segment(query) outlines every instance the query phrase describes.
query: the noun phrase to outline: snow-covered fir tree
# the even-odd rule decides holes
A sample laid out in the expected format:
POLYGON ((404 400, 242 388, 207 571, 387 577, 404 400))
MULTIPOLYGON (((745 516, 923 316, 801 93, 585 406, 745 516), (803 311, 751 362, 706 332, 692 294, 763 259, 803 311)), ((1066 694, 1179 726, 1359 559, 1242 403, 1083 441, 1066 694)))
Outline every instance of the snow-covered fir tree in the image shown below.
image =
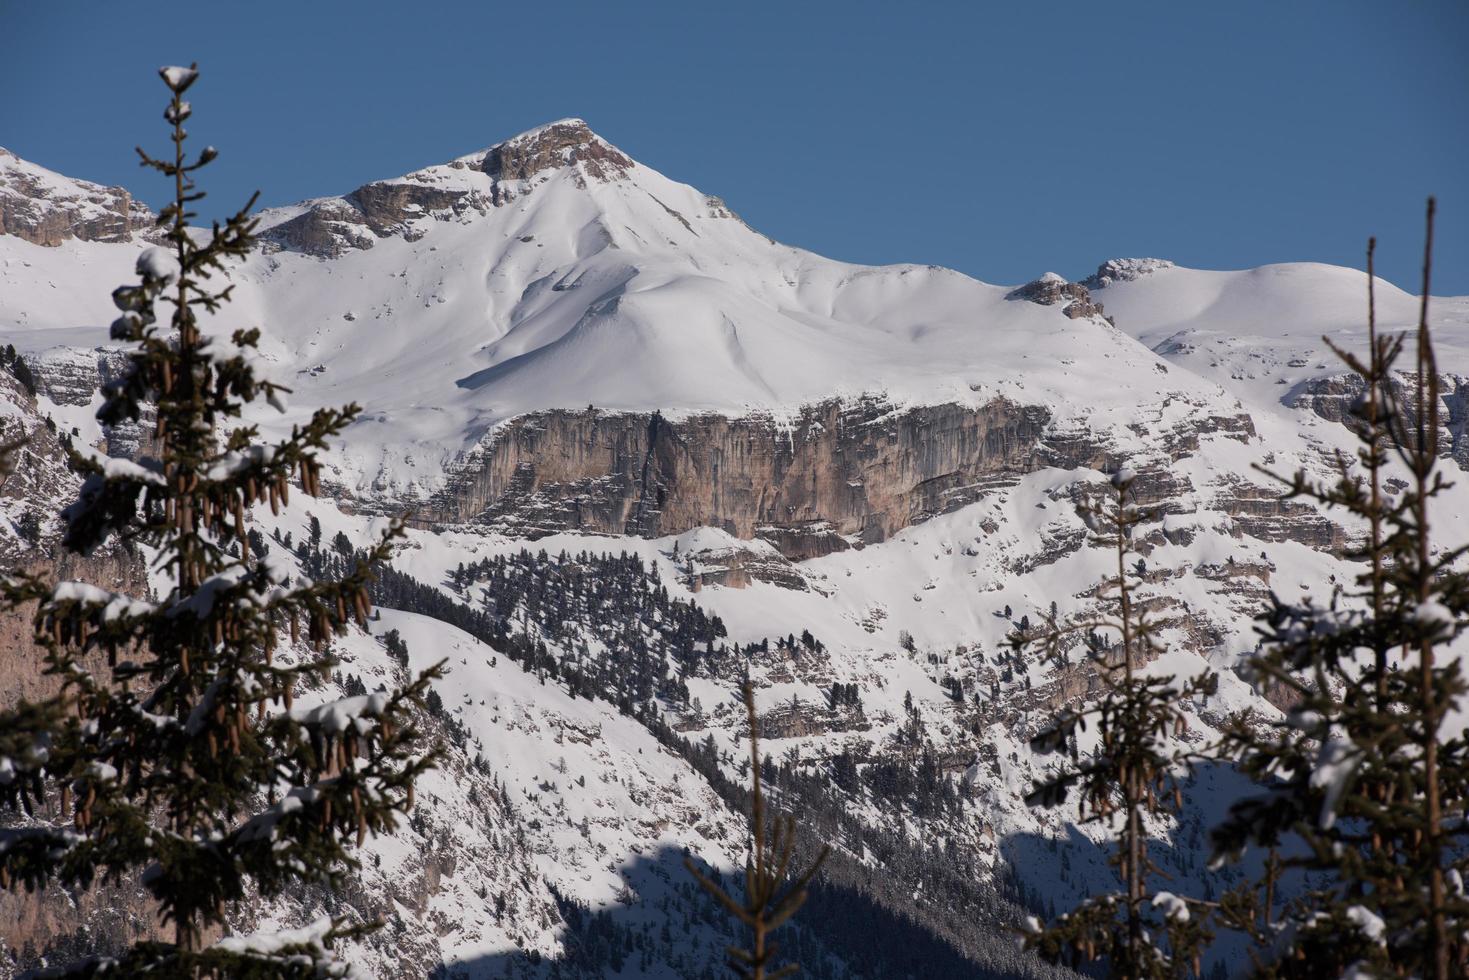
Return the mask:
POLYGON ((1460 665, 1446 650, 1469 626, 1469 576, 1458 566, 1469 546, 1443 547, 1433 540, 1433 505, 1449 486, 1440 464, 1442 426, 1439 375, 1427 318, 1433 210, 1430 200, 1421 311, 1412 372, 1405 386, 1396 380, 1407 337, 1378 334, 1371 274, 1373 245, 1369 243, 1369 348, 1365 357, 1338 350, 1362 389, 1352 408, 1359 449, 1355 458, 1342 457, 1335 482, 1314 482, 1303 473, 1283 478, 1293 495, 1358 517, 1365 533, 1352 555, 1364 565, 1353 590, 1338 588, 1329 606, 1276 600, 1262 621, 1263 647, 1248 665, 1258 686, 1275 690, 1293 706, 1283 721, 1269 724, 1244 716, 1226 733, 1225 753, 1264 785, 1265 793, 1238 803, 1214 837, 1220 860, 1239 855, 1249 844, 1274 850, 1262 887, 1232 896, 1232 918, 1261 942, 1261 974, 1280 977, 1373 976, 1460 977, 1469 969, 1469 905, 1463 882, 1469 867, 1469 747, 1460 722, 1449 724, 1469 691, 1460 665), (1309 872, 1306 888, 1279 909, 1275 882, 1295 868, 1309 872), (1396 493, 1389 489, 1389 466, 1395 463, 1408 475, 1396 493))
POLYGON ((330 947, 361 927, 327 919, 268 935, 226 935, 231 908, 254 894, 271 896, 303 881, 335 882, 352 865, 351 848, 370 834, 393 831, 396 813, 411 806, 413 779, 434 761, 419 745, 412 718, 429 675, 401 690, 367 693, 306 709, 292 703, 302 678, 330 671, 332 638, 354 621, 366 624, 372 562, 385 558, 402 527, 391 525, 359 564, 338 580, 294 583, 286 565, 255 552, 247 530, 251 508, 286 502, 293 482, 310 495, 319 491, 318 453, 356 416, 357 407, 320 411, 280 442, 264 443, 240 417, 244 404, 263 398, 278 405, 284 390, 258 374, 252 357, 259 331, 206 332, 201 320, 227 303, 232 288, 212 281, 253 245, 250 205, 205 234, 189 228, 195 173, 217 156, 212 146, 191 159, 185 150, 194 67, 160 70, 171 96, 165 115, 172 128, 172 153, 161 159, 139 152, 173 186, 173 200, 157 218, 166 247, 149 248, 137 260, 140 283, 116 289, 113 339, 135 344, 126 373, 106 390, 99 417, 108 422, 142 417, 145 403, 156 409, 152 454, 134 462, 82 454, 73 461, 86 477, 78 498, 64 511, 66 548, 86 554, 109 538, 143 550, 168 586, 156 600, 119 594, 83 581, 48 582, 31 575, 3 579, 6 603, 35 603, 35 639, 61 692, 45 703, 22 703, 0 714, 0 804, 34 817, 0 833, 0 884, 30 890, 52 883, 75 889, 137 873, 174 939, 139 942, 113 958, 95 957, 60 968, 56 974, 179 977, 345 976, 352 970, 330 947), (163 304, 173 307, 166 327, 157 321, 163 304))

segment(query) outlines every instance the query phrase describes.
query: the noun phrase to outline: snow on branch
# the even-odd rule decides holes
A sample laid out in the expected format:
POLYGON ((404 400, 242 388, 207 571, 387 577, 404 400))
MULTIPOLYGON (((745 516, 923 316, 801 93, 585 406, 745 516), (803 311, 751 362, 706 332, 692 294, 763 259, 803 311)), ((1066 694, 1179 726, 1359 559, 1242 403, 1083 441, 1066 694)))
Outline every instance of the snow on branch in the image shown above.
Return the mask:
POLYGON ((324 917, 304 927, 271 932, 264 931, 247 935, 221 938, 211 949, 235 956, 272 963, 301 970, 311 970, 316 977, 351 978, 360 976, 351 964, 337 959, 327 947, 339 930, 337 925, 330 917, 324 917))
POLYGON ((102 588, 80 581, 63 581, 54 586, 43 608, 47 612, 56 612, 62 605, 73 604, 100 608, 103 621, 109 623, 144 617, 157 611, 156 604, 102 588))

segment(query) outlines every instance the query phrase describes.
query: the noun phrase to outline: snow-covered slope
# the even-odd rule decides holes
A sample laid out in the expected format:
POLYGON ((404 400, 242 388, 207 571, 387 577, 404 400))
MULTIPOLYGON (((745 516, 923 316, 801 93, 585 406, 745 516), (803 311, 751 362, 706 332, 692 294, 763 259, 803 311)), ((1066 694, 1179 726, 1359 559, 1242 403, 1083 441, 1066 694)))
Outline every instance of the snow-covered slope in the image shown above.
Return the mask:
MULTIPOLYGON (((341 678, 353 677, 370 689, 401 684, 412 674, 445 660, 448 676, 435 684, 449 728, 430 726, 449 749, 443 763, 419 782, 414 816, 392 836, 374 838, 367 848, 350 905, 362 920, 381 914, 388 925, 362 942, 357 958, 380 976, 422 976, 439 963, 446 976, 496 977, 514 961, 533 957, 560 958, 581 939, 566 926, 566 903, 593 911, 615 909, 617 927, 638 936, 662 924, 657 912, 671 899, 679 909, 684 896, 669 886, 687 849, 722 867, 738 861, 741 819, 719 800, 688 764, 661 747, 645 728, 607 703, 573 698, 452 626, 423 616, 383 609, 371 636, 355 631, 340 644, 341 678), (406 671, 384 651, 381 637, 395 630, 410 651, 406 671)), ((648 976, 673 976, 668 961, 673 954, 715 959, 721 932, 712 928, 686 935, 676 949, 658 950, 648 976)), ((287 924, 343 910, 330 904, 303 907, 300 900, 284 900, 265 914, 287 924)), ((341 696, 340 684, 310 694, 315 698, 341 696)))
MULTIPOLYGON (((1259 410, 1288 403, 1306 382, 1341 375, 1344 367, 1322 338, 1348 351, 1366 350, 1367 277, 1360 271, 1314 263, 1277 264, 1244 271, 1220 272, 1186 269, 1153 259, 1105 263, 1088 282, 1121 329, 1170 360, 1221 384, 1259 410)), ((1469 375, 1469 297, 1434 297, 1430 308, 1441 370, 1469 375)), ((1378 330, 1385 334, 1415 330, 1419 315, 1420 299, 1379 278, 1374 284, 1378 330)))
MULTIPOLYGON (((634 161, 574 119, 553 123, 465 157, 333 197, 265 213, 262 224, 271 246, 244 265, 225 327, 256 323, 265 329, 264 356, 297 392, 287 424, 317 405, 357 401, 368 410, 352 434, 340 480, 349 488, 411 498, 440 486, 444 465, 487 439, 501 422, 528 411, 563 408, 740 414, 759 409, 783 412, 830 397, 880 392, 896 404, 981 403, 1002 395, 1099 428, 1122 429, 1137 406, 1183 399, 1224 413, 1241 396, 1253 406, 1271 404, 1324 363, 1318 337, 1326 331, 1350 343, 1361 320, 1364 278, 1348 270, 1298 264, 1227 274, 1126 264, 1097 291, 1119 330, 1094 317, 1071 319, 1058 307, 1006 298, 1011 292, 935 266, 853 266, 775 243, 746 226, 722 202, 634 161), (1170 359, 1168 374, 1150 347, 1170 359)), ((136 244, 70 240, 52 249, 0 234, 0 329, 22 349, 105 342, 109 284, 125 280, 136 244)), ((1448 364, 1469 350, 1469 299, 1435 306, 1448 364)), ((1379 291, 1384 325, 1403 326, 1414 317, 1414 299, 1384 283, 1379 291)), ((12 179, 12 195, 30 185, 12 179)))

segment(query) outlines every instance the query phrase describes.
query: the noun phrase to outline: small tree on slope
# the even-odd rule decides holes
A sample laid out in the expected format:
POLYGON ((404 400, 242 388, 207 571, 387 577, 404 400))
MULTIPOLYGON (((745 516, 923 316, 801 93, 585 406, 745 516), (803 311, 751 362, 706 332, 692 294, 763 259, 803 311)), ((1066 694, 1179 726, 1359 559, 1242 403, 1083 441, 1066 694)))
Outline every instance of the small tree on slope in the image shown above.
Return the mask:
POLYGON ((1372 274, 1373 243, 1368 250, 1369 348, 1366 359, 1336 351, 1361 381, 1362 393, 1352 408, 1358 458, 1340 458, 1335 483, 1318 484, 1302 473, 1284 479, 1290 495, 1344 510, 1361 520, 1367 535, 1352 556, 1365 563, 1354 593, 1334 595, 1328 607, 1276 600, 1262 622, 1263 648, 1249 663, 1256 681, 1286 692, 1295 705, 1283 722, 1267 724, 1242 716, 1228 730, 1223 748, 1268 791, 1237 804, 1214 836, 1219 859, 1239 855, 1248 844, 1280 849, 1279 868, 1311 871, 1305 891, 1274 920, 1274 860, 1264 896, 1247 891, 1235 897, 1230 917, 1270 947, 1259 972, 1279 977, 1412 976, 1446 980, 1469 972, 1469 907, 1462 878, 1469 869, 1469 750, 1462 717, 1450 717, 1463 704, 1467 686, 1459 664, 1444 649, 1469 627, 1469 577, 1458 567, 1469 546, 1437 550, 1430 537, 1430 503, 1448 487, 1438 465, 1440 413, 1438 375, 1428 323, 1433 207, 1431 199, 1414 372, 1406 389, 1392 379, 1406 338, 1377 335, 1372 274), (1407 471, 1408 483, 1396 496, 1384 491, 1384 473, 1393 458, 1407 471))
MULTIPOLYGON (((358 696, 308 709, 293 706, 293 689, 303 675, 329 671, 328 644, 351 620, 366 621, 369 566, 364 562, 342 580, 293 587, 283 566, 251 555, 246 515, 256 504, 285 502, 293 475, 308 494, 318 490, 317 452, 352 420, 358 409, 322 410, 280 443, 262 443, 254 427, 231 422, 247 402, 283 391, 257 375, 250 359, 259 331, 239 330, 226 340, 201 333, 199 313, 217 311, 231 294, 208 281, 253 243, 249 206, 199 239, 187 228, 195 172, 216 156, 211 147, 189 162, 184 150, 193 67, 161 70, 172 97, 164 117, 173 125, 171 159, 142 159, 173 181, 174 199, 158 217, 171 248, 149 248, 137 261, 141 284, 117 289, 113 338, 136 344, 126 376, 106 391, 102 420, 138 419, 143 402, 156 404, 156 460, 76 459, 86 478, 77 501, 65 510, 67 548, 87 553, 111 534, 146 545, 173 588, 156 604, 79 582, 45 583, 32 576, 4 579, 6 602, 36 601, 36 639, 62 692, 46 705, 21 705, 0 715, 0 752, 7 762, 0 803, 31 813, 38 802, 54 799, 71 827, 42 823, 0 831, 0 884, 31 889, 51 882, 84 887, 138 872, 175 941, 138 943, 115 960, 90 959, 59 972, 75 976, 107 971, 163 977, 342 976, 352 971, 329 951, 334 941, 357 931, 331 919, 279 934, 205 940, 223 928, 231 905, 256 892, 269 896, 303 880, 334 882, 353 863, 347 848, 370 833, 390 831, 432 756, 416 755, 410 713, 428 682, 426 674, 404 690, 358 696), (276 659, 284 635, 315 652, 276 659), (158 328, 155 310, 164 301, 172 305, 171 329, 158 328)), ((402 526, 395 525, 370 551, 373 561, 384 559, 402 526)))
POLYGON ((702 888, 719 902, 738 929, 749 932, 749 948, 728 947, 728 965, 733 975, 744 980, 775 980, 795 974, 799 968, 795 962, 776 967, 779 948, 770 935, 793 917, 807 899, 809 886, 830 853, 824 845, 811 865, 799 873, 792 865, 796 847, 796 825, 793 817, 785 815, 768 816, 762 784, 762 762, 759 750, 759 724, 752 685, 747 680, 741 689, 749 727, 751 787, 750 848, 746 864, 743 900, 731 896, 722 885, 699 870, 688 857, 684 865, 702 888))
POLYGON ((1026 802, 1050 808, 1064 804, 1072 791, 1077 791, 1080 822, 1103 821, 1117 827, 1114 865, 1124 886, 1124 893, 1098 895, 1046 925, 1032 920, 1023 941, 1047 960, 1078 965, 1105 958, 1110 976, 1124 978, 1164 978, 1199 973, 1201 951, 1210 938, 1206 905, 1153 887, 1158 871, 1149 854, 1148 817, 1176 812, 1181 802, 1176 778, 1188 759, 1169 744, 1186 726, 1185 703, 1214 690, 1218 679, 1209 673, 1180 682, 1175 677, 1144 675, 1145 655, 1162 651, 1156 625, 1139 602, 1130 576, 1140 575, 1137 564, 1128 562, 1133 529, 1147 517, 1134 505, 1134 473, 1125 467, 1111 478, 1114 498, 1108 507, 1088 507, 1084 512, 1098 532, 1097 542, 1116 551, 1117 575, 1105 584, 1115 592, 1117 615, 1062 626, 1052 612, 1037 635, 1014 634, 1011 641, 1018 649, 1031 642, 1044 645, 1046 659, 1064 664, 1067 638, 1081 635, 1105 687, 1099 703, 1082 711, 1064 710, 1032 739, 1033 748, 1043 753, 1071 752, 1071 760, 1036 784, 1026 802), (1097 725, 1099 746, 1084 757, 1076 750, 1076 734, 1092 720, 1097 725), (1116 632, 1121 644, 1108 643, 1108 634, 1116 632))

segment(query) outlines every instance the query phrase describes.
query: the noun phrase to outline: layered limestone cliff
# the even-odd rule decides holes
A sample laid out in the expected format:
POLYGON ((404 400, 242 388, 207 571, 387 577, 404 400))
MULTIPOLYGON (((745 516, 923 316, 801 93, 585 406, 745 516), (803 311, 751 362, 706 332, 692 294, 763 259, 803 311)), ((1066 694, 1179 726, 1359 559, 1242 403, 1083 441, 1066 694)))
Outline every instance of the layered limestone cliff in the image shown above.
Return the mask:
MULTIPOLYGON (((1144 456, 1121 451, 1107 434, 1052 418, 1048 409, 999 398, 982 405, 898 407, 878 396, 808 405, 793 417, 698 415, 673 420, 659 414, 558 410, 528 414, 508 423, 456 465, 426 504, 416 505, 416 520, 427 526, 482 524, 530 538, 566 531, 659 537, 712 526, 764 548, 697 555, 699 583, 741 585, 755 579, 802 588, 801 576, 787 564, 885 540, 904 528, 977 501, 1043 466, 1108 471, 1124 460, 1139 471, 1138 502, 1156 509, 1159 521, 1204 506, 1230 518, 1237 532, 1269 541, 1288 540, 1337 551, 1347 542, 1341 527, 1304 505, 1282 499, 1278 489, 1233 477, 1199 488, 1171 468, 1175 461, 1205 451, 1208 438, 1252 439, 1255 431, 1248 414, 1215 415, 1201 410, 1167 425, 1148 428, 1143 410, 1134 429, 1150 447, 1144 456)), ((123 366, 117 351, 55 349, 35 358, 38 391, 57 405, 83 405, 123 366)), ((107 452, 128 458, 145 452, 150 419, 105 431, 107 452)), ((360 509, 402 511, 405 502, 390 496, 359 497, 339 486, 344 502, 360 509)), ((48 484, 55 484, 65 470, 61 453, 49 454, 48 484)), ((1319 396, 1317 410, 1325 414, 1340 400, 1319 396)), ((1461 387, 1445 398, 1452 409, 1465 394, 1461 387)), ((1081 544, 1056 542, 1062 552, 1081 544)))
MULTIPOLYGON (((124 377, 130 363, 126 352, 117 348, 100 347, 92 349, 65 347, 53 347, 30 356, 38 393, 58 406, 85 407, 100 403, 102 389, 124 377)), ((126 420, 116 425, 101 427, 106 443, 100 447, 113 456, 133 458, 146 451, 151 444, 156 416, 151 405, 145 405, 137 422, 126 420)))
MULTIPOLYGON (((1438 434, 1440 454, 1452 459, 1461 469, 1469 471, 1469 376, 1440 372, 1438 386, 1440 428, 1438 434)), ((1361 379, 1355 375, 1343 374, 1304 382, 1286 400, 1292 407, 1306 409, 1327 420, 1351 427, 1353 421, 1352 406, 1364 391, 1361 379)), ((1410 441, 1414 440, 1418 421, 1416 379, 1404 372, 1395 376, 1393 387, 1407 424, 1405 433, 1410 441)))
MULTIPOLYGON (((1042 467, 1112 469, 1124 456, 1105 434, 1054 424, 1047 409, 1000 399, 975 407, 954 404, 900 409, 879 398, 809 405, 795 417, 698 415, 674 421, 657 414, 551 411, 523 416, 506 425, 482 448, 467 456, 417 517, 427 525, 482 523, 528 538, 568 531, 659 537, 706 526, 721 528, 737 538, 768 544, 786 560, 799 561, 885 540, 902 529, 973 502, 1042 467)), ((1127 457, 1139 472, 1138 501, 1155 509, 1162 539, 1167 539, 1166 517, 1200 506, 1199 489, 1171 469, 1173 462, 1202 450, 1202 440, 1213 437, 1249 440, 1255 432, 1248 416, 1201 416, 1154 434, 1147 458, 1127 457)), ((1234 479, 1216 486, 1206 505, 1232 519, 1238 531, 1272 541, 1288 539, 1331 551, 1346 543, 1340 527, 1306 507, 1282 499, 1277 489, 1234 479)), ((709 554, 699 558, 703 581, 737 585, 751 577, 771 581, 790 576, 766 558, 709 554)))
POLYGON ((153 225, 153 215, 147 207, 134 200, 126 189, 63 177, 20 158, 0 147, 0 235, 14 235, 36 245, 56 246, 69 239, 105 242, 124 242, 153 225))
POLYGON ((533 537, 567 529, 658 537, 702 526, 719 527, 738 537, 766 539, 788 557, 802 559, 885 539, 901 528, 975 500, 992 481, 1034 469, 1048 458, 1043 440, 1049 413, 1001 399, 977 408, 949 405, 897 410, 885 401, 869 399, 851 403, 832 401, 808 407, 790 421, 759 414, 734 418, 705 414, 673 422, 657 414, 612 414, 595 411, 553 411, 521 417, 500 431, 489 446, 468 458, 420 517, 441 523, 487 522, 533 537))

